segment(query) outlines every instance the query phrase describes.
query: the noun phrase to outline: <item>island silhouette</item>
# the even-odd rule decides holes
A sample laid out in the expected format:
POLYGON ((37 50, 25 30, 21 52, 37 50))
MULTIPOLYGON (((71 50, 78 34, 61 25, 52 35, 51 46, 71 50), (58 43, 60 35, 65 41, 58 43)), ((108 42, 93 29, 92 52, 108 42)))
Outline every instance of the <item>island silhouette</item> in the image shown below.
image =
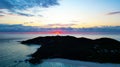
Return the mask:
POLYGON ((73 36, 46 36, 42 37, 38 37, 24 41, 20 42, 23 44, 31 45, 34 44, 41 45, 41 47, 37 49, 37 51, 30 55, 31 57, 31 58, 26 60, 26 61, 30 61, 28 62, 35 64, 40 63, 44 60, 47 59, 60 58, 72 60, 88 61, 92 62, 107 63, 120 63, 120 42, 114 39, 110 38, 105 38, 107 37, 96 39, 91 39, 83 37, 78 38, 73 36))

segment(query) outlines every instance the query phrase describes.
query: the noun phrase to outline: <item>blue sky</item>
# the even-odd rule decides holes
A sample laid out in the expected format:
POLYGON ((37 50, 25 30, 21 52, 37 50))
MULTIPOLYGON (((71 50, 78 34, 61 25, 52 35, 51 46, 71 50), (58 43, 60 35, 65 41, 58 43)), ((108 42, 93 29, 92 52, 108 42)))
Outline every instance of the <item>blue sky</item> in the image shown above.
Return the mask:
POLYGON ((61 25, 65 26, 73 25, 70 27, 84 27, 101 26, 113 26, 120 25, 120 19, 119 21, 120 13, 120 0, 0 0, 0 23, 3 24, 21 24, 29 26, 42 26, 42 27, 50 25, 56 25, 52 27, 58 27, 58 25, 61 25), (15 18, 17 19, 14 19, 15 18))

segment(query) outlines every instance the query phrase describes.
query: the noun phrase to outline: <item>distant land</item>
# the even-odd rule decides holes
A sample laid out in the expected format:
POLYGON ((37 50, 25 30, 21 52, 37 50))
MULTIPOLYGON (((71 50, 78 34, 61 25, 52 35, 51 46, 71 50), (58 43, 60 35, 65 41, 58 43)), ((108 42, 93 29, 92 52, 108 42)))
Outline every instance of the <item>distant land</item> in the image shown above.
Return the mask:
POLYGON ((24 26, 20 24, 9 25, 7 24, 0 24, 0 33, 13 32, 49 32, 54 33, 54 32, 63 34, 66 33, 73 33, 71 32, 78 33, 83 33, 81 32, 85 33, 83 32, 88 33, 86 32, 93 33, 104 33, 102 34, 106 33, 109 34, 107 33, 112 34, 120 34, 120 26, 104 26, 96 27, 82 28, 74 28, 68 27, 64 28, 60 27, 62 28, 46 28, 35 26, 24 26))
POLYGON ((85 38, 83 37, 77 38, 73 36, 46 36, 42 37, 40 36, 32 39, 30 39, 23 41, 21 41, 22 44, 31 45, 38 44, 36 45, 41 45, 41 47, 37 49, 37 51, 30 55, 31 57, 32 58, 25 60, 28 61, 33 64, 40 63, 46 59, 62 58, 64 59, 75 60, 86 61, 102 63, 120 63, 120 42, 114 39, 110 38, 103 37, 105 38, 91 39, 85 38))

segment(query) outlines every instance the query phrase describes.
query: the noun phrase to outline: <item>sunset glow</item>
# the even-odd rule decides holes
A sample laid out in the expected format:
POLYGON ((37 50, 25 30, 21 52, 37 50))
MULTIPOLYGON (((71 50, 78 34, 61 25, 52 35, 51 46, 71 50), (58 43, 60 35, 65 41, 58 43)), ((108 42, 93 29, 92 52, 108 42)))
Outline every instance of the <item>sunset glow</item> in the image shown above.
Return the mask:
POLYGON ((54 32, 54 34, 59 35, 63 33, 61 32, 58 31, 54 32))
POLYGON ((57 35, 64 34, 66 33, 64 31, 59 29, 60 30, 56 30, 49 32, 49 33, 57 35))

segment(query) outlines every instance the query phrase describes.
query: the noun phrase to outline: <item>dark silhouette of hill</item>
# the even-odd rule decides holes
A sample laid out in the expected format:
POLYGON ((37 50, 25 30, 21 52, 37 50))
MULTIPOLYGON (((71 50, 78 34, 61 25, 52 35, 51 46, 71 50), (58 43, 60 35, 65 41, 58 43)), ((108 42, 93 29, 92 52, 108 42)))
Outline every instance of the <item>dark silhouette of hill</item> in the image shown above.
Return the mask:
POLYGON ((28 60, 29 62, 34 63, 38 63, 42 61, 43 59, 60 58, 68 59, 72 60, 76 60, 87 61, 103 63, 120 63, 120 42, 116 40, 109 38, 101 38, 93 40, 92 39, 84 38, 85 37, 78 38, 71 36, 48 36, 44 37, 39 37, 32 39, 20 42, 23 44, 38 44, 43 46, 39 48, 38 48, 36 52, 32 54, 31 55, 32 58, 28 60))

